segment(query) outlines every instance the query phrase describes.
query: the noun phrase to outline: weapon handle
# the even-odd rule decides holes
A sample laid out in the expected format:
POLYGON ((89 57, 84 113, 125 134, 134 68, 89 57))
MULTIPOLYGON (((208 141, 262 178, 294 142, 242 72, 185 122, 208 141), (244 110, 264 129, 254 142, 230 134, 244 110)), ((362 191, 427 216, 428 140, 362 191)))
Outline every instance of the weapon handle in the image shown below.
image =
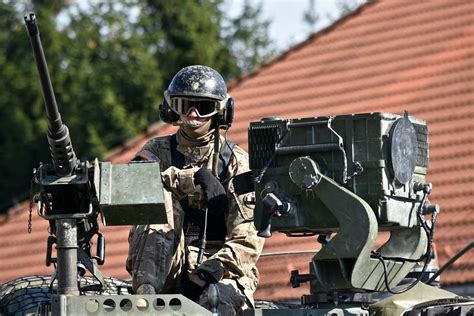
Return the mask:
POLYGON ((268 193, 263 200, 263 208, 260 226, 258 229, 257 235, 264 238, 268 238, 272 236, 271 227, 271 222, 274 210, 274 205, 272 205, 273 199, 271 198, 275 195, 272 193, 268 193))
POLYGON ((96 257, 98 265, 103 265, 105 261, 105 239, 103 235, 102 234, 98 232, 97 247, 96 253, 96 257))
POLYGON ((268 238, 272 236, 271 229, 271 214, 264 214, 266 213, 262 214, 262 219, 260 227, 258 230, 257 234, 259 237, 268 238))
POLYGON ((258 230, 257 235, 260 237, 268 238, 272 236, 271 227, 271 221, 273 216, 279 217, 281 215, 289 213, 292 207, 291 203, 282 199, 275 194, 271 192, 266 194, 262 201, 263 203, 263 208, 260 227, 258 230))

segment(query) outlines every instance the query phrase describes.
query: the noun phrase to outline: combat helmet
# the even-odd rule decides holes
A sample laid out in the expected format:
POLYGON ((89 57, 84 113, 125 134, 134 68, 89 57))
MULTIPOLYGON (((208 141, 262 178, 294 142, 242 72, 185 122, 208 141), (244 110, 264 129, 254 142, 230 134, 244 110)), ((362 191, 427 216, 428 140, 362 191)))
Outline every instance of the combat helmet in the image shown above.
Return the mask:
POLYGON ((193 65, 181 69, 173 78, 169 85, 167 92, 170 97, 190 97, 207 98, 222 101, 227 97, 227 90, 225 82, 222 76, 215 70, 209 67, 201 65, 193 65))
POLYGON ((224 121, 228 122, 227 126, 230 126, 233 114, 233 100, 228 96, 225 82, 222 76, 215 70, 209 67, 201 65, 193 65, 181 69, 173 78, 170 83, 168 88, 164 93, 164 101, 160 108, 160 116, 163 121, 170 123, 175 122, 180 115, 188 115, 191 109, 195 109, 201 117, 211 117, 218 113, 222 116, 224 121))

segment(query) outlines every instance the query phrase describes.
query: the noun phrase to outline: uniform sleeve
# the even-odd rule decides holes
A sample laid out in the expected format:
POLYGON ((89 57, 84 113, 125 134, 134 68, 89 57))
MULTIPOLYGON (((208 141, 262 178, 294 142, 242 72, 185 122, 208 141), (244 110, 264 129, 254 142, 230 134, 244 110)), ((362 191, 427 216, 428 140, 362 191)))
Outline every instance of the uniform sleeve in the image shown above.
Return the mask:
MULTIPOLYGON (((253 207, 248 205, 244 201, 246 198, 247 194, 238 195, 234 193, 231 183, 229 187, 230 209, 227 224, 228 234, 224 246, 217 252, 200 265, 199 270, 205 271, 212 275, 217 281, 221 280, 224 275, 228 273, 230 278, 239 278, 244 277, 254 281, 256 286, 258 275, 256 268, 257 261, 262 251, 264 243, 264 238, 258 237, 256 228, 253 222, 253 207)), ((235 171, 239 174, 249 170, 248 159, 247 153, 242 148, 235 146, 231 170, 235 171)))
POLYGON ((194 173, 200 168, 194 167, 185 169, 181 169, 171 166, 162 172, 162 180, 164 184, 175 196, 179 198, 190 194, 196 191, 196 187, 194 183, 194 173))

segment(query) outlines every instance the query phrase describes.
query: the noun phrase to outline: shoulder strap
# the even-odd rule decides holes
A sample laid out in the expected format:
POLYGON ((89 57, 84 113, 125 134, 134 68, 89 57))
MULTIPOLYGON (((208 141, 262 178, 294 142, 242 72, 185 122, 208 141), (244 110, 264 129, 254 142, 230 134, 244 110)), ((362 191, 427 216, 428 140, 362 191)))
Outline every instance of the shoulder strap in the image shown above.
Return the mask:
POLYGON ((230 159, 233 153, 233 148, 234 148, 236 144, 231 141, 227 140, 222 144, 223 148, 220 150, 218 168, 219 177, 221 181, 225 180, 226 178, 226 173, 229 165, 230 159))
POLYGON ((170 140, 171 162, 172 166, 179 168, 183 168, 185 164, 185 158, 183 154, 177 150, 177 141, 176 134, 172 134, 170 138, 170 140))

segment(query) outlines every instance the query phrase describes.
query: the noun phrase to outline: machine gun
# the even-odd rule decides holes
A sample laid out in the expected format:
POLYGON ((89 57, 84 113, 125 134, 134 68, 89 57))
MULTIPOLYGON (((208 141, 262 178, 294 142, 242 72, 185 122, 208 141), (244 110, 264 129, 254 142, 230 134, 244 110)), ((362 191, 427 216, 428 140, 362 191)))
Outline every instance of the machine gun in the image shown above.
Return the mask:
POLYGON ((39 216, 50 221, 50 235, 48 239, 46 265, 56 264, 57 269, 53 281, 57 278, 57 295, 73 296, 88 290, 102 291, 104 284, 103 276, 94 264, 103 265, 105 258, 105 239, 99 231, 98 219, 100 214, 105 225, 128 225, 150 223, 167 223, 159 162, 133 162, 126 164, 112 164, 108 162, 98 162, 97 158, 93 163, 79 160, 75 154, 67 126, 62 121, 56 101, 45 58, 34 13, 30 15, 25 20, 40 79, 48 121, 48 131, 47 136, 53 164, 41 164, 34 172, 34 180, 39 186, 39 192, 35 197, 39 216), (78 288, 78 275, 82 275, 88 270, 99 283, 89 288, 78 288), (92 240, 97 235, 97 248, 94 254, 91 248, 92 240), (52 256, 53 245, 56 245, 57 257, 52 256))
MULTIPOLYGON (((99 295, 95 293, 123 294, 119 288, 116 293, 111 293, 101 273, 96 266, 105 263, 105 238, 99 231, 99 215, 104 225, 168 224, 169 220, 164 203, 164 191, 158 161, 132 161, 126 164, 113 164, 109 162, 99 162, 97 158, 92 162, 79 160, 75 155, 67 126, 62 121, 55 98, 34 14, 24 17, 40 78, 48 121, 48 131, 47 136, 53 164, 40 164, 39 168, 34 170, 33 180, 39 186, 39 192, 34 198, 39 216, 50 222, 50 235, 48 239, 46 259, 46 266, 54 264, 57 269, 51 278, 50 290, 51 300, 45 299, 40 302, 34 315, 104 315, 143 312, 174 314, 179 311, 187 315, 212 315, 209 311, 180 294, 154 295, 99 295), (88 282, 83 286, 81 280, 86 271, 90 272, 95 283, 88 282), (92 252, 92 241, 97 235, 97 250, 92 252), (56 257, 53 257, 53 245, 56 245, 56 257)), ((209 290, 209 301, 214 309, 218 303, 218 292, 209 290)), ((14 305, 10 308, 8 304, 2 307, 7 313, 11 311, 16 314, 14 305)))
POLYGON ((298 270, 291 273, 291 284, 296 288, 303 282, 310 282, 310 294, 302 296, 302 303, 307 308, 313 306, 325 307, 327 312, 347 301, 346 307, 370 302, 372 293, 387 291, 392 293, 403 292, 414 286, 418 280, 396 291, 396 287, 416 264, 424 265, 423 272, 430 261, 434 227, 439 206, 426 203, 432 185, 424 182, 428 164, 428 134, 426 122, 407 115, 401 116, 388 113, 369 113, 362 114, 284 120, 272 117, 251 124, 249 128, 249 146, 250 166, 256 178, 255 185, 256 204, 255 209, 255 223, 261 237, 270 237, 273 231, 283 232, 290 236, 319 235, 318 240, 321 244, 321 250, 316 253, 309 265, 309 274, 299 274, 298 270), (376 250, 375 245, 378 233, 384 231, 390 233, 390 239, 376 250), (424 217, 431 213, 431 223, 424 217))

